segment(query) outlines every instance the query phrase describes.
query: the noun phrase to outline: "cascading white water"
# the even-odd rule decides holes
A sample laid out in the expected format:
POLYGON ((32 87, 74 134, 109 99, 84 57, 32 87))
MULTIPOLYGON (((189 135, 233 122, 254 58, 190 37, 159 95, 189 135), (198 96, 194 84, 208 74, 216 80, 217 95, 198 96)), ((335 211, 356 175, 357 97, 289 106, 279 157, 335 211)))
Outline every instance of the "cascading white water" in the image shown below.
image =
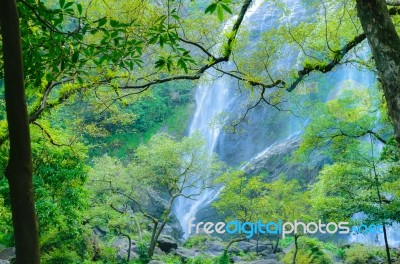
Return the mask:
MULTIPOLYGON (((225 75, 215 81, 207 80, 206 84, 198 86, 195 95, 196 109, 189 127, 189 134, 199 131, 203 134, 207 141, 209 153, 217 152, 223 161, 235 166, 243 167, 243 162, 250 161, 267 152, 276 144, 297 135, 302 128, 300 122, 291 117, 280 120, 278 127, 270 128, 265 126, 263 120, 271 119, 278 112, 274 109, 262 106, 253 110, 248 117, 250 123, 246 128, 247 132, 243 134, 233 135, 222 130, 222 125, 210 127, 210 123, 220 114, 225 113, 242 114, 244 97, 234 95, 236 82, 225 75), (269 130, 277 130, 273 136, 269 130)), ((329 100, 335 97, 344 88, 348 85, 362 86, 368 88, 373 87, 376 81, 376 75, 369 71, 361 70, 350 64, 343 65, 336 70, 325 74, 322 78, 326 81, 319 89, 330 89, 328 96, 324 100, 329 100), (345 80, 351 80, 348 84, 345 80)), ((257 0, 247 13, 245 19, 250 25, 250 30, 253 34, 253 42, 251 46, 259 40, 259 35, 266 30, 286 22, 281 20, 280 11, 275 8, 273 1, 262 4, 263 0, 257 0)), ((188 220, 218 197, 220 190, 208 189, 194 200, 179 198, 174 208, 174 212, 184 232, 184 238, 187 238, 187 228, 188 220)), ((287 0, 287 5, 296 10, 290 15, 298 19, 308 15, 298 0, 287 0)), ((296 67, 296 55, 286 57, 279 61, 276 67, 287 68, 296 67)), ((400 236, 397 225, 389 229, 389 238, 397 247, 400 236)), ((348 241, 353 242, 361 242, 367 244, 373 244, 375 238, 357 236, 353 236, 348 241)), ((197 192, 197 190, 187 190, 188 194, 197 192)), ((230 68, 228 63, 225 67, 230 68)), ((231 22, 226 24, 229 26, 231 22)))
MULTIPOLYGON (((197 88, 195 96, 196 104, 196 109, 189 130, 189 135, 197 131, 201 132, 207 141, 207 146, 211 156, 213 154, 218 137, 220 133, 220 128, 217 127, 211 128, 210 125, 211 120, 218 114, 224 111, 232 98, 229 94, 229 88, 226 84, 226 78, 219 78, 212 86, 205 85, 201 85, 197 88)), ((182 198, 178 198, 175 208, 174 207, 175 214, 181 225, 184 232, 184 239, 187 235, 187 224, 190 218, 194 216, 198 210, 206 201, 215 196, 216 190, 212 189, 206 189, 198 196, 194 200, 182 198)), ((197 193, 199 192, 195 189, 188 189, 186 194, 197 193)))
MULTIPOLYGON (((234 98, 230 85, 231 81, 228 77, 224 76, 209 85, 201 85, 197 88, 195 96, 196 104, 196 109, 189 128, 189 135, 190 135, 197 131, 201 132, 207 141, 207 145, 210 155, 214 152, 221 130, 222 124, 218 126, 210 127, 210 123, 217 115, 227 111, 234 98)), ((200 207, 209 204, 217 195, 219 190, 213 189, 206 189, 194 200, 179 197, 175 206, 174 209, 175 214, 184 232, 184 238, 187 238, 187 224, 189 219, 194 216, 200 207)), ((263 1, 264 0, 256 0, 246 13, 244 20, 245 22, 257 10, 263 1)), ((188 189, 186 194, 197 193, 197 190, 193 189, 188 189)), ((225 31, 231 24, 233 17, 225 26, 225 31)))

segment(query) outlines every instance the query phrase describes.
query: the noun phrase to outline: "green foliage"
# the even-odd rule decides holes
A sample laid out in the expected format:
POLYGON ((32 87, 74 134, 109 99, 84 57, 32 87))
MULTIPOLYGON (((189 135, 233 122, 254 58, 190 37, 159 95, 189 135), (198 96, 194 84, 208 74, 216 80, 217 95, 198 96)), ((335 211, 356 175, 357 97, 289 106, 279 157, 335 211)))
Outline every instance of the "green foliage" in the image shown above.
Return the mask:
MULTIPOLYGON (((89 174, 88 188, 91 192, 92 209, 88 213, 88 217, 92 226, 98 226, 110 230, 112 235, 117 236, 124 234, 137 234, 141 236, 141 223, 148 224, 150 220, 153 229, 150 233, 156 232, 157 235, 151 236, 147 245, 148 256, 152 256, 152 248, 165 223, 169 221, 171 210, 176 198, 184 195, 183 191, 190 186, 203 190, 221 169, 221 165, 214 155, 210 155, 206 148, 204 139, 196 133, 179 141, 166 134, 158 134, 152 137, 147 144, 140 145, 137 149, 133 160, 126 165, 116 158, 106 156, 94 159, 94 165, 89 174), (159 199, 164 199, 168 205, 158 204, 159 199), (159 206, 160 210, 154 209, 155 205, 159 206), (160 225, 154 225, 154 221, 158 221, 160 225)), ((139 245, 142 258, 146 259, 143 245, 139 245)), ((144 228, 144 235, 148 235, 144 228)))
MULTIPOLYGON (((397 218, 393 210, 394 206, 398 205, 399 201, 395 195, 389 204, 382 203, 382 193, 391 194, 397 194, 398 178, 396 174, 400 164, 395 159, 385 158, 385 154, 379 156, 379 146, 378 141, 385 143, 384 139, 390 129, 386 118, 386 114, 382 108, 381 96, 377 92, 373 92, 362 87, 354 87, 354 89, 345 89, 334 98, 325 104, 317 104, 314 110, 316 114, 312 114, 312 121, 306 130, 298 154, 301 158, 307 157, 309 153, 316 150, 321 151, 333 161, 332 165, 327 165, 320 171, 317 182, 313 187, 311 192, 314 210, 323 218, 336 221, 347 220, 355 213, 362 211, 368 215, 367 222, 389 224, 397 218)), ((391 152, 390 144, 384 148, 391 152)))
POLYGON ((204 248, 205 244, 204 243, 210 239, 210 237, 206 235, 201 235, 201 234, 199 235, 194 235, 189 237, 185 242, 183 246, 187 248, 204 248))
POLYGON ((48 253, 45 253, 42 257, 42 259, 43 263, 50 264, 73 264, 78 263, 82 261, 81 257, 75 252, 69 250, 69 249, 65 247, 61 247, 55 249, 48 253))
POLYGON ((168 254, 169 255, 159 256, 158 258, 162 263, 169 264, 182 264, 183 262, 181 260, 180 256, 179 256, 168 254))
MULTIPOLYGON (((34 173, 34 187, 38 220, 40 228, 39 235, 41 246, 41 250, 44 254, 44 259, 50 263, 77 263, 71 259, 82 259, 89 250, 86 241, 88 235, 83 224, 83 212, 87 207, 87 193, 84 189, 88 168, 84 163, 87 149, 80 143, 66 144, 71 139, 45 122, 41 122, 41 127, 34 126, 31 130, 34 173)), ((11 246, 13 242, 12 238, 9 208, 9 198, 3 200, 7 207, 0 207, 3 211, 0 219, 5 225, 1 227, 4 231, 0 243, 11 246)), ((0 186, 2 197, 8 197, 8 185, 3 177, 0 186)), ((2 157, 7 157, 4 144, 1 149, 2 157)), ((2 170, 4 171, 6 160, 2 160, 2 170)))
POLYGON ((355 245, 350 247, 350 248, 344 250, 345 252, 345 263, 348 264, 361 264, 368 263, 373 257, 371 250, 367 247, 359 244, 355 244, 355 245))
POLYGON ((262 181, 261 177, 248 178, 244 173, 244 171, 228 171, 216 180, 217 183, 221 183, 226 187, 222 189, 218 201, 213 202, 213 206, 222 214, 226 216, 228 220, 239 220, 243 222, 261 219, 260 216, 263 212, 264 208, 266 185, 262 181), (232 210, 232 208, 237 208, 236 210, 232 210))
POLYGON ((281 248, 285 248, 294 243, 294 238, 292 237, 286 237, 284 238, 279 240, 279 247, 281 248))
POLYGON ((192 258, 188 259, 187 264, 216 264, 217 262, 215 258, 203 255, 202 255, 192 258))
POLYGON ((215 2, 211 4, 205 9, 205 13, 207 14, 208 13, 212 14, 216 11, 218 19, 221 21, 223 21, 224 16, 224 12, 226 12, 230 14, 232 14, 232 10, 229 8, 228 4, 232 2, 232 0, 216 0, 215 2))
POLYGON ((151 137, 162 129, 173 135, 180 137, 184 135, 190 117, 191 111, 192 84, 187 82, 175 82, 177 83, 157 86, 147 95, 142 96, 136 101, 126 106, 120 106, 116 105, 116 109, 111 113, 111 117, 121 118, 120 112, 122 111, 126 114, 130 114, 133 118, 126 120, 125 124, 115 123, 104 123, 104 118, 96 117, 96 113, 88 112, 83 112, 84 120, 84 125, 93 123, 97 123, 95 130, 100 131, 104 131, 104 133, 90 133, 88 128, 84 130, 86 137, 91 146, 90 152, 90 156, 95 157, 107 153, 112 156, 115 156, 121 159, 131 159, 134 151, 141 143, 146 143, 151 137))
POLYGON ((0 198, 0 244, 4 244, 8 245, 11 243, 13 234, 11 219, 11 213, 8 207, 5 206, 3 198, 0 198))
POLYGON ((139 258, 140 261, 144 263, 148 263, 150 260, 150 258, 148 254, 148 243, 142 241, 138 243, 137 247, 139 258))
MULTIPOLYGON (((332 257, 326 251, 324 243, 314 238, 305 237, 301 237, 298 239, 299 249, 296 258, 296 264, 333 264, 332 257)), ((287 264, 291 264, 293 259, 294 249, 293 247, 282 259, 283 263, 287 264)))
POLYGON ((230 262, 229 256, 228 252, 224 251, 222 255, 218 258, 218 264, 229 264, 230 262))

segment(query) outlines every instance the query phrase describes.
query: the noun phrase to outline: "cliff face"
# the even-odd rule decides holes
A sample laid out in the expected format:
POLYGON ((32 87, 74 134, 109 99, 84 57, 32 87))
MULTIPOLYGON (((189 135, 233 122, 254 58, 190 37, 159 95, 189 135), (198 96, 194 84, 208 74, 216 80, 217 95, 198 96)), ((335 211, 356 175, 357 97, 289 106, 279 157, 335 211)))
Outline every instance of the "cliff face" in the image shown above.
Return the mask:
POLYGON ((308 183, 313 181, 324 165, 330 162, 328 158, 317 152, 313 153, 309 158, 307 162, 298 162, 294 160, 294 156, 300 145, 301 139, 299 135, 289 138, 273 145, 257 155, 246 164, 244 165, 244 169, 248 175, 265 175, 265 181, 272 181, 277 179, 283 175, 289 179, 297 179, 302 183, 308 183))

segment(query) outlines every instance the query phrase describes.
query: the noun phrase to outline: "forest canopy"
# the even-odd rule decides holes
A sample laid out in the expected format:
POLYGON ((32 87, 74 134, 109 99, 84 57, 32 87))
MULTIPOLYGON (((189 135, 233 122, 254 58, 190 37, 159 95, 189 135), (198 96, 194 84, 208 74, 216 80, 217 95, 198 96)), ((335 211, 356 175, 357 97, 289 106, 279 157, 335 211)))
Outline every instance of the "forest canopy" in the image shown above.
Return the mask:
POLYGON ((0 253, 16 250, 7 260, 24 263, 209 263, 248 262, 270 257, 278 263, 373 263, 377 262, 396 263, 400 260, 399 244, 392 233, 398 234, 400 174, 400 50, 399 26, 400 2, 388 0, 326 0, 322 1, 282 0, 127 1, 5 0, 0 5, 0 84, 2 88, 0 102, 0 253), (244 222, 263 220, 343 221, 382 225, 383 233, 373 247, 368 247, 368 240, 346 238, 350 245, 331 238, 295 234, 285 240, 276 235, 265 238, 188 236, 186 221, 196 215, 202 222, 237 219, 244 222))

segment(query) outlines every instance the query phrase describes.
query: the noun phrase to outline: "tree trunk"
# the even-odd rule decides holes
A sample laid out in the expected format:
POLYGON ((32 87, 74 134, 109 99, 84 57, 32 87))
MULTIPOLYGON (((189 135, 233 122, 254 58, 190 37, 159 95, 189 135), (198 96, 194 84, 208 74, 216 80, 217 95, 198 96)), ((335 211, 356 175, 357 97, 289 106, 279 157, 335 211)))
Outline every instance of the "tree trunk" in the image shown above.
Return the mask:
POLYGON ((383 222, 383 230, 384 236, 385 246, 386 254, 388 262, 388 264, 391 264, 392 263, 390 254, 390 250, 388 242, 387 231, 385 224, 383 222))
POLYGON ((127 234, 120 232, 121 235, 124 236, 128 239, 128 243, 127 258, 127 262, 131 261, 130 260, 131 254, 132 242, 131 237, 127 234))
POLYGON ((400 144, 400 39, 396 31, 393 23, 390 17, 386 3, 382 0, 356 0, 358 14, 361 24, 366 35, 374 58, 379 77, 384 93, 385 98, 387 103, 388 113, 393 123, 396 141, 400 144))
POLYGON ((170 198, 168 206, 163 213, 164 218, 159 227, 157 229, 158 223, 154 227, 154 228, 151 240, 149 247, 148 254, 151 259, 154 253, 155 247, 157 243, 157 241, 166 224, 169 219, 169 216, 171 212, 173 203, 176 197, 177 196, 174 196, 170 198))
POLYGON ((277 236, 276 243, 273 249, 273 253, 277 253, 277 250, 279 246, 279 244, 280 238, 278 234, 277 236))
POLYGON ((233 239, 229 241, 224 250, 225 253, 228 253, 229 248, 233 245, 232 244, 246 240, 246 238, 244 237, 238 237, 240 238, 233 239))
POLYGON ((32 178, 32 163, 30 137, 26 102, 25 97, 21 43, 18 14, 15 0, 0 0, 0 18, 3 47, 5 90, 5 97, 10 144, 9 159, 5 174, 9 182, 12 217, 13 222, 17 264, 33 264, 40 263, 40 258, 36 215, 34 205, 34 198, 32 178))
POLYGON ((157 230, 158 226, 158 222, 155 222, 153 227, 152 234, 150 241, 149 247, 148 250, 148 255, 150 259, 153 256, 155 247, 157 242, 158 236, 156 239, 157 230))
POLYGON ((293 257, 292 264, 295 264, 296 263, 296 259, 298 251, 298 240, 299 236, 298 235, 294 235, 295 251, 293 257))

